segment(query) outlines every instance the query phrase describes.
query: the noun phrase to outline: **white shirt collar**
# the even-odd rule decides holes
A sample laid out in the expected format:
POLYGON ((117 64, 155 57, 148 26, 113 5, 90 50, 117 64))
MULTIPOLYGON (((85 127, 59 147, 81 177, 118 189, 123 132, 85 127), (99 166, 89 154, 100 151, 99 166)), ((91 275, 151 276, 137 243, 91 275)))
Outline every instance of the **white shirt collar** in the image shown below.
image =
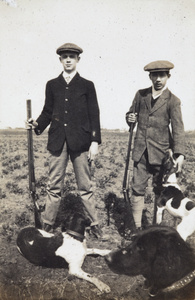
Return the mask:
POLYGON ((67 79, 65 78, 70 77, 70 79, 71 81, 76 74, 78 72, 76 70, 71 73, 68 73, 64 71, 63 70, 63 75, 64 79, 67 79))
POLYGON ((157 91, 155 90, 153 84, 152 86, 152 95, 153 99, 155 99, 159 97, 163 92, 166 88, 167 90, 167 86, 166 86, 162 89, 157 91))

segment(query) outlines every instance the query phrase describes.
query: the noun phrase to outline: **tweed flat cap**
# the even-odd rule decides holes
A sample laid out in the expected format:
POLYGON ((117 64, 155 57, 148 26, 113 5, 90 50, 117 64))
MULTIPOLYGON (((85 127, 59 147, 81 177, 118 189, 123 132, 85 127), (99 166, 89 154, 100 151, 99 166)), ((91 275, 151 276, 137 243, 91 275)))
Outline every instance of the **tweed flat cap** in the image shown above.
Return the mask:
POLYGON ((58 48, 57 48, 56 52, 59 56, 60 55, 63 53, 68 51, 77 53, 78 54, 82 53, 83 51, 84 50, 75 44, 71 43, 66 43, 64 44, 58 48))
POLYGON ((164 71, 168 71, 173 68, 174 68, 174 66, 171 62, 163 60, 160 60, 152 62, 148 64, 144 67, 145 72, 146 71, 153 72, 164 71))

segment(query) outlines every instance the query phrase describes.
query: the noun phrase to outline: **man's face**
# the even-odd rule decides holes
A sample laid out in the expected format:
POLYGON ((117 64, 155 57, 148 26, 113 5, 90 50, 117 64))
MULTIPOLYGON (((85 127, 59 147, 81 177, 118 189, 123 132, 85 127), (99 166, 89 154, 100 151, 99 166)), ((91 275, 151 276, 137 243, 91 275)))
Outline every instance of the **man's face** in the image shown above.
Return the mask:
POLYGON ((170 74, 168 74, 164 71, 161 71, 157 72, 151 72, 149 75, 150 78, 153 84, 155 90, 157 91, 163 89, 166 84, 167 81, 170 76, 170 74))
POLYGON ((62 54, 61 53, 60 60, 61 62, 65 71, 68 73, 71 73, 76 70, 76 66, 79 61, 80 58, 76 53, 72 52, 66 52, 62 54))

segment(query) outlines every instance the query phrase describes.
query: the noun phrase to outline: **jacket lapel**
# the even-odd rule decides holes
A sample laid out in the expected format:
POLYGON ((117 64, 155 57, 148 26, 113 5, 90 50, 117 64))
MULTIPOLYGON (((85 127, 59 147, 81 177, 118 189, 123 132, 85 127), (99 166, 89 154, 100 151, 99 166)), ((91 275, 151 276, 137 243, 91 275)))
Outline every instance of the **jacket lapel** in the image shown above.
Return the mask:
POLYGON ((63 74, 63 72, 58 76, 58 80, 60 84, 65 85, 66 85, 66 82, 62 74, 63 74))
POLYGON ((80 76, 78 72, 76 74, 72 79, 69 84, 69 86, 74 85, 72 84, 76 83, 76 81, 80 79, 80 76))
POLYGON ((167 88, 160 96, 155 104, 151 110, 151 114, 152 113, 157 110, 161 107, 167 102, 167 98, 169 97, 169 91, 167 88))
POLYGON ((151 102, 152 92, 152 88, 150 88, 148 93, 147 94, 144 98, 145 103, 147 108, 150 113, 151 109, 151 102))

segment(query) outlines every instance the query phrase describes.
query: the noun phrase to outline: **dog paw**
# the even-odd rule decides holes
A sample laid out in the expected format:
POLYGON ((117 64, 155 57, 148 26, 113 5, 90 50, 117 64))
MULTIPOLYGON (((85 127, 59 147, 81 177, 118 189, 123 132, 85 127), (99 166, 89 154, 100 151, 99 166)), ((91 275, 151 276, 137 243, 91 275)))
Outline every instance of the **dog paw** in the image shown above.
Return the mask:
POLYGON ((101 283, 99 287, 99 290, 104 293, 110 293, 111 291, 110 287, 107 285, 103 283, 101 283))

